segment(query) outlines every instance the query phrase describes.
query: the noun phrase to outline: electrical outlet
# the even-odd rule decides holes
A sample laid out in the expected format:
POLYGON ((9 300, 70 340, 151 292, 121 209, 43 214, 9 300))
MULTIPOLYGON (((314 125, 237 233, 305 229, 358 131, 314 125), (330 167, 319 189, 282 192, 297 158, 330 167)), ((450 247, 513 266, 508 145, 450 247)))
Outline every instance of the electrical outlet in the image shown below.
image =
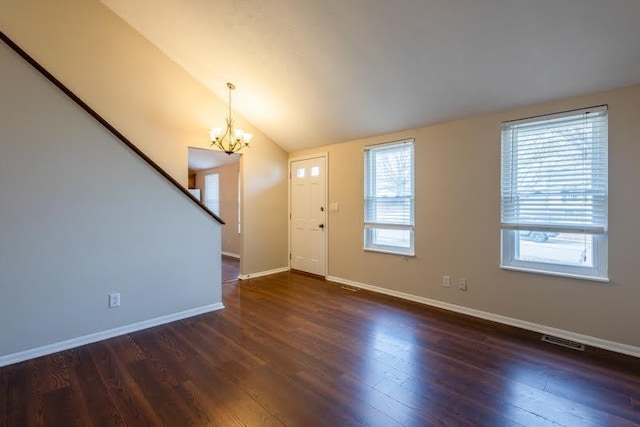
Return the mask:
POLYGON ((442 279, 442 286, 445 287, 450 287, 451 285, 451 281, 449 276, 443 276, 442 279))
POLYGON ((111 293, 113 294, 109 294, 109 308, 112 308, 119 307, 121 302, 120 293, 111 293))
POLYGON ((467 291, 467 280, 465 279, 460 279, 459 282, 459 289, 463 291, 467 291))

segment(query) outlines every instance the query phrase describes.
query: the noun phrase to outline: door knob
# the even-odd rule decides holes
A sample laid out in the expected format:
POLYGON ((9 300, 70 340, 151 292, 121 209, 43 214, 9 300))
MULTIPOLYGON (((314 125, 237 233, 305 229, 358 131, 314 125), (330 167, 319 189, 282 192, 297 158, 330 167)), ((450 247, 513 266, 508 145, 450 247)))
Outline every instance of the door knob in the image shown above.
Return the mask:
POLYGON ((318 227, 322 229, 324 228, 324 224, 319 224, 318 227))

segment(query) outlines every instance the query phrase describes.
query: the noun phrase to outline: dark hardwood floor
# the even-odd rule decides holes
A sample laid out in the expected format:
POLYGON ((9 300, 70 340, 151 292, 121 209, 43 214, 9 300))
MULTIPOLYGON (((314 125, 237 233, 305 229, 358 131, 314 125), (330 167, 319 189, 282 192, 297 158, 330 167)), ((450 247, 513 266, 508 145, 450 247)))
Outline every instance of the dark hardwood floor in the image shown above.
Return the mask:
POLYGON ((225 283, 237 280, 239 273, 239 259, 224 255, 222 255, 222 283, 225 283))
POLYGON ((575 352, 540 342, 539 335, 363 291, 355 292, 341 289, 338 285, 294 272, 223 285, 225 310, 154 328, 0 369, 0 426, 170 425, 269 426, 357 425, 570 426, 640 426, 640 360, 600 351, 575 352))

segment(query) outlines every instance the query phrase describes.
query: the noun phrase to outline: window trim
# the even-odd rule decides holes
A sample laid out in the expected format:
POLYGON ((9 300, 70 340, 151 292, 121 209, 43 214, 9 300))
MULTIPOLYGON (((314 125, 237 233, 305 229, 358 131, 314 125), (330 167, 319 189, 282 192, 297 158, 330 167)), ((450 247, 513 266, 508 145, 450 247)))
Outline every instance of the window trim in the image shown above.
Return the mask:
MULTIPOLYGON (((558 226, 546 224, 526 224, 506 223, 501 220, 501 236, 500 269, 511 270, 604 282, 609 282, 608 269, 608 231, 606 222, 608 221, 608 191, 605 185, 605 222, 604 227, 585 226, 577 227, 558 226), (583 233, 591 235, 593 239, 593 267, 585 267, 536 261, 525 261, 516 259, 517 243, 519 230, 529 230, 583 233)), ((501 175, 500 180, 501 190, 501 215, 504 219, 503 187, 505 180, 505 149, 504 126, 542 122, 562 118, 577 117, 592 112, 604 112, 605 127, 604 138, 601 142, 604 146, 605 154, 605 162, 608 155, 608 105, 584 108, 518 120, 503 122, 501 134, 501 175)), ((510 171, 513 167, 514 158, 512 154, 509 166, 510 171)), ((608 176, 608 163, 604 163, 606 176, 608 176)), ((512 146, 509 152, 513 152, 512 146)))
POLYGON ((385 254, 398 255, 406 257, 415 257, 415 142, 414 138, 408 138, 406 139, 393 141, 377 144, 364 146, 364 171, 363 176, 364 180, 363 229, 363 250, 367 252, 376 252, 385 254), (368 192, 368 167, 367 152, 382 148, 387 148, 395 146, 399 147, 409 143, 412 147, 411 164, 411 186, 412 190, 411 199, 411 224, 381 223, 366 221, 367 202, 368 192), (375 229, 380 230, 404 230, 409 231, 410 237, 410 243, 409 248, 403 248, 394 246, 375 244, 369 236, 375 229))

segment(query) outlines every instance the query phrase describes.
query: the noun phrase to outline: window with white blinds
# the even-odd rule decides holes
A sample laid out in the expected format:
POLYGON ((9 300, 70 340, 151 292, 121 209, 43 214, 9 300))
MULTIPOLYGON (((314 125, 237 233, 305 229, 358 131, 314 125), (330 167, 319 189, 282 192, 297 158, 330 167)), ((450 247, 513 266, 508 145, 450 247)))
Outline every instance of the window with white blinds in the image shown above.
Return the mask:
POLYGON ((513 266, 586 276, 603 277, 606 273, 606 250, 608 191, 608 119, 606 106, 502 123, 501 191, 501 225, 503 232, 503 266, 513 266))
POLYGON ((365 182, 364 197, 364 249, 408 255, 414 255, 414 143, 411 139, 385 144, 366 147, 364 158, 365 182))
POLYGON ((212 174, 205 175, 205 205, 214 213, 219 216, 220 214, 220 202, 219 179, 219 174, 214 173, 212 174))

